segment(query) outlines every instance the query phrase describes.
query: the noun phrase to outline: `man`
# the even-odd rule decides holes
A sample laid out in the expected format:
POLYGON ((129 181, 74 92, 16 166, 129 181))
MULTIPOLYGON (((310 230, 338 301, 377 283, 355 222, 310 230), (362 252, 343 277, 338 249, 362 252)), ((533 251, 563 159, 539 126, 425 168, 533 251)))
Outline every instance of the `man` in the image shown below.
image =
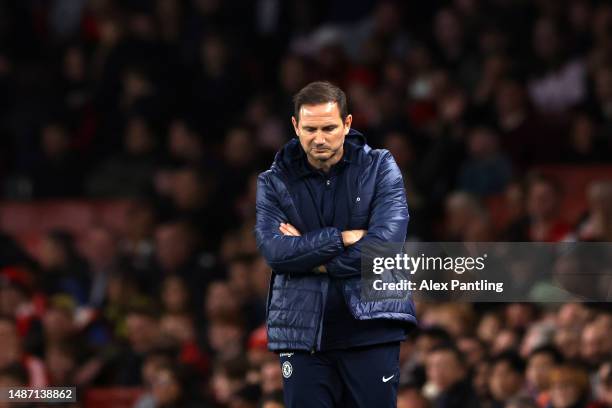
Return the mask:
POLYGON ((433 407, 444 408, 474 408, 480 406, 479 402, 470 382, 467 363, 462 353, 452 345, 439 345, 431 350, 426 359, 427 382, 424 388, 426 394, 430 397, 433 407))
POLYGON ((303 88, 294 98, 294 114, 292 121, 297 138, 290 141, 277 153, 273 165, 258 177, 256 235, 259 249, 273 270, 267 306, 268 345, 271 350, 280 352, 285 401, 288 407, 395 407, 399 372, 399 342, 405 339, 405 331, 416 322, 413 303, 407 298, 388 297, 384 300, 368 301, 361 298, 361 247, 366 244, 403 243, 407 233, 408 211, 401 173, 389 151, 370 149, 362 134, 351 129, 352 116, 347 113, 346 97, 343 91, 328 82, 314 82, 303 88))

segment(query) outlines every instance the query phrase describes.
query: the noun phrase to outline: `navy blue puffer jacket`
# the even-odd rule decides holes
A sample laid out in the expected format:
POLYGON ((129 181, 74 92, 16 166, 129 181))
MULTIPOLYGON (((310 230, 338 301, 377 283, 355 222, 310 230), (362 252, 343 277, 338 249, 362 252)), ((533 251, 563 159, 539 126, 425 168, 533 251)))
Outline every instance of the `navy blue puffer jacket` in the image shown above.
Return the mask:
POLYGON ((355 319, 389 319, 403 321, 410 325, 416 323, 414 308, 411 298, 389 298, 374 301, 361 299, 361 246, 367 243, 374 244, 384 242, 404 243, 409 217, 401 172, 390 153, 383 149, 370 149, 362 134, 351 129, 345 140, 345 154, 350 151, 353 159, 347 169, 347 205, 352 209, 346 229, 367 229, 366 235, 357 244, 344 248, 339 228, 320 226, 306 183, 301 179, 305 172, 303 164, 305 155, 298 139, 294 138, 278 152, 270 169, 258 176, 255 231, 258 248, 272 269, 272 273, 267 305, 268 346, 272 350, 319 350, 321 342, 323 314, 330 277, 342 280, 344 298, 355 319), (289 222, 301 232, 301 237, 284 236, 279 230, 280 222, 289 222), (326 265, 328 274, 316 274, 311 271, 319 265, 326 265))

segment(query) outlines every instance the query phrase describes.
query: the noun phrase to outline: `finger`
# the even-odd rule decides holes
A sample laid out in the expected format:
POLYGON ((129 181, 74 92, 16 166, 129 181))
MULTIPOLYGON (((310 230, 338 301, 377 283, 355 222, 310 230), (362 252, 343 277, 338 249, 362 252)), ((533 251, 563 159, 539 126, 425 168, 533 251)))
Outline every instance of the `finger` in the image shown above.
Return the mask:
POLYGON ((300 233, 295 227, 290 224, 286 224, 287 227, 289 231, 290 231, 297 236, 301 235, 300 234, 300 233))
POLYGON ((294 236, 296 235, 285 226, 282 226, 280 229, 281 232, 286 236, 294 236))

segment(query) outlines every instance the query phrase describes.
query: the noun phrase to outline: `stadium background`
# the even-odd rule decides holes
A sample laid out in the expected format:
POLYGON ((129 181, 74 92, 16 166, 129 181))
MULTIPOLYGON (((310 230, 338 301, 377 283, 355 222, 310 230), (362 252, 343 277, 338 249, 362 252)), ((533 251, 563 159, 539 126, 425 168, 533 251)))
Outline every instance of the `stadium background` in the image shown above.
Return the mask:
MULTIPOLYGON (((612 240, 612 4, 593 0, 315 1, 161 0, 3 0, 0 9, 0 385, 77 385, 81 407, 175 406, 280 407, 281 374, 277 358, 265 351, 264 304, 270 270, 256 251, 253 233, 256 174, 270 166, 275 150, 290 138, 291 96, 310 80, 327 79, 341 86, 348 95, 355 128, 365 133, 371 146, 390 149, 404 173, 411 216, 409 232, 411 239, 465 241, 608 241, 612 240)), ((579 407, 612 405, 612 317, 604 305, 532 303, 487 305, 418 304, 421 327, 402 347, 402 379, 399 406, 579 407)))

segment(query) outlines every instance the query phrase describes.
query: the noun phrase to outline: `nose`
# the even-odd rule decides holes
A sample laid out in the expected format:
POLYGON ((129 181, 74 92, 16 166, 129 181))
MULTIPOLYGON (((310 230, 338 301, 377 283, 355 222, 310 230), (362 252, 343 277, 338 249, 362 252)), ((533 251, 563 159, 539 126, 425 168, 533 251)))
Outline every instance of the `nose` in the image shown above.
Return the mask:
POLYGON ((318 145, 322 145, 325 144, 325 140, 324 136, 322 132, 318 132, 315 134, 314 143, 318 145))

